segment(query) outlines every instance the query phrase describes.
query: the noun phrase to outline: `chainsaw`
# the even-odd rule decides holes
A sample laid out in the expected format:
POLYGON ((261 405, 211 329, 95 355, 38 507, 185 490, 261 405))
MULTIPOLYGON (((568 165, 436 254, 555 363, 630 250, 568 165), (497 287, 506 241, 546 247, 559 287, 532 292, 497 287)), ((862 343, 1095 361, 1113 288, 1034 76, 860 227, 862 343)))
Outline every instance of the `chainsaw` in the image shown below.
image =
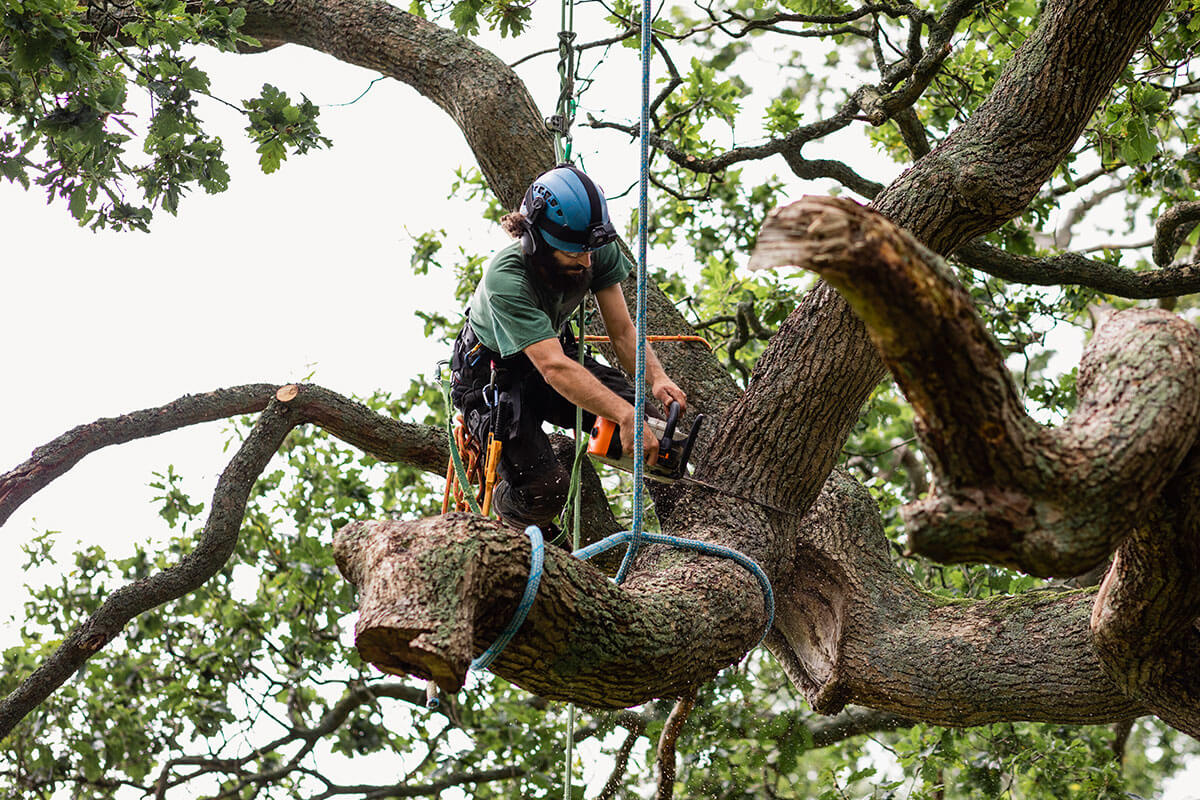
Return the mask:
MULTIPOLYGON (((645 477, 665 483, 672 483, 686 477, 687 464, 700 427, 705 415, 697 415, 687 437, 677 437, 676 430, 681 408, 679 402, 672 402, 668 410, 668 418, 664 420, 649 418, 645 421, 659 441, 659 452, 655 463, 646 465, 645 477)), ((633 455, 624 453, 621 443, 619 425, 613 421, 598 416, 590 432, 587 453, 594 459, 629 472, 634 470, 633 455)))

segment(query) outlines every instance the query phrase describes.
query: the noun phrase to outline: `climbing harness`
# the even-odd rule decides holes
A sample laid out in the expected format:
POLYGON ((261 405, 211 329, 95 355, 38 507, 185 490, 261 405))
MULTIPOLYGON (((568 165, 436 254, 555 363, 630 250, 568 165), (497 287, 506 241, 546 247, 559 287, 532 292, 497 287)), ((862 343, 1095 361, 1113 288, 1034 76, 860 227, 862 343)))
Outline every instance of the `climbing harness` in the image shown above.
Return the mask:
MULTIPOLYGON (((501 439, 496 436, 498 414, 494 410, 491 429, 485 447, 472 436, 461 415, 457 416, 455 425, 450 425, 451 414, 447 414, 446 429, 450 452, 441 513, 447 513, 453 504, 453 511, 470 511, 485 517, 490 515, 492 499, 502 447, 501 439), (472 491, 472 486, 479 486, 478 490, 472 491)), ((485 395, 490 392, 489 406, 497 407, 496 370, 493 363, 492 381, 485 389, 485 395)), ((450 380, 442 378, 443 395, 447 410, 453 408, 450 396, 450 380)))
POLYGON ((453 510, 460 511, 469 510, 477 515, 482 513, 475 494, 469 490, 473 483, 471 479, 472 475, 478 476, 480 453, 477 442, 471 439, 461 416, 458 416, 456 425, 452 426, 448 417, 446 425, 450 454, 443 499, 442 514, 450 510, 451 500, 455 501, 453 510), (463 456, 465 451, 468 459, 464 465, 463 456))

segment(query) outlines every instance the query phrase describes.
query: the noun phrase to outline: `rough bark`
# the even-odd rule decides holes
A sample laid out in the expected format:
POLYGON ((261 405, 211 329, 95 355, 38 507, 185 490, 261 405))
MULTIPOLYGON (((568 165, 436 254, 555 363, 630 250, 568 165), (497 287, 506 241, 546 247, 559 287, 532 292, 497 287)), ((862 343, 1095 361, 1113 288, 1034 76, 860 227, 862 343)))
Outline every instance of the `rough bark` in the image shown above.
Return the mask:
MULTIPOLYGON (((568 699, 599 708, 620 708, 663 696, 677 695, 741 657, 758 636, 765 621, 763 599, 753 578, 737 565, 677 563, 653 574, 645 570, 618 588, 598 569, 556 548, 547 548, 539 593, 525 623, 491 668, 544 699, 568 699), (681 642, 704 641, 705 647, 680 650, 681 642)), ((461 513, 415 522, 356 522, 340 530, 335 539, 335 556, 340 570, 360 591, 360 614, 355 637, 362 656, 388 672, 418 674, 452 693, 461 688, 471 660, 489 646, 511 618, 525 587, 531 555, 528 538, 497 523, 461 513)))
POLYGON ((1007 719, 1092 723, 1130 717, 1145 712, 1106 677, 1086 627, 1095 591, 1043 592, 971 602, 936 597, 918 589, 890 560, 878 511, 866 490, 839 469, 831 477, 797 535, 806 544, 798 550, 789 583, 776 583, 779 602, 776 626, 782 637, 767 643, 816 711, 832 715, 849 702, 920 720, 950 725, 975 725, 1007 719))
POLYGON ((754 263, 758 266, 792 264, 813 270, 838 289, 868 327, 873 342, 916 412, 918 432, 936 481, 929 496, 905 507, 910 550, 943 562, 984 561, 1015 567, 1036 575, 1078 576, 1106 560, 1118 542, 1145 517, 1193 444, 1200 429, 1200 332, 1183 320, 1158 308, 1113 314, 1091 339, 1082 361, 1077 385, 1078 407, 1058 430, 1043 428, 1026 415, 1004 363, 1003 354, 987 332, 970 299, 941 260, 882 217, 847 200, 808 198, 776 211, 764 225, 754 263))
POLYGON ((1136 698, 1171 725, 1200 739, 1200 634, 1196 628, 1200 612, 1200 451, 1192 450, 1184 466, 1165 488, 1162 501, 1132 532, 1118 550, 1099 591, 1091 618, 1091 632, 1107 675, 1131 698, 1136 698))

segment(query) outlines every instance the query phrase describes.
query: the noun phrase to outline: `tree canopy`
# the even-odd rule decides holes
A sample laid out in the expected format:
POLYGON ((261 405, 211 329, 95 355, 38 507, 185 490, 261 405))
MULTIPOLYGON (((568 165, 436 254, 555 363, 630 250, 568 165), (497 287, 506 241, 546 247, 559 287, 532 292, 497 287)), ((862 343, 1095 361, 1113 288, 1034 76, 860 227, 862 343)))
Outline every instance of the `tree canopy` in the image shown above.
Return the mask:
MULTIPOLYGON (((66 555, 46 533, 28 537, 28 567, 59 563, 62 578, 31 590, 22 644, 3 653, 0 786, 16 797, 268 797, 547 796, 561 791, 565 700, 584 707, 573 734, 589 770, 572 796, 791 797, 1152 796, 1196 751, 1200 735, 1197 542, 1200 337, 1195 328, 1198 114, 1200 14, 1184 0, 930 0, 912 3, 748 2, 662 4, 654 18, 652 265, 679 253, 695 268, 655 270, 649 310, 653 333, 704 333, 717 348, 660 348, 663 363, 711 423, 693 459, 701 485, 650 486, 660 530, 735 548, 759 562, 773 582, 778 611, 762 648, 752 650, 767 619, 759 585, 736 564, 648 546, 625 584, 551 546, 538 602, 488 679, 468 679, 468 664, 506 624, 525 584, 530 544, 493 521, 440 511, 447 407, 435 374, 417 375, 407 393, 352 399, 315 384, 232 386, 68 430, 0 477, 0 520, 95 450, 205 421, 231 419, 231 459, 209 502, 188 496, 173 470, 153 478, 170 545, 113 555, 91 546, 66 555), (1088 338, 1078 368, 1053 363, 1066 328, 1088 338), (443 689, 440 706, 428 711, 422 677, 443 689), (357 609, 354 643, 342 631, 357 609)), ((526 90, 527 72, 551 70, 560 47, 528 35, 533 6, 500 0, 392 5, 376 0, 240 2, 6 0, 0 30, 0 173, 92 229, 150 230, 156 213, 187 214, 188 193, 230 188, 221 139, 199 111, 212 95, 203 48, 241 54, 290 45, 312 48, 409 85, 427 100, 404 114, 448 114, 476 156, 452 190, 472 212, 495 220, 555 158, 544 99, 526 90), (507 65, 491 50, 500 38, 528 45, 529 58, 507 65)), ((593 101, 635 55, 640 7, 624 2, 580 3, 586 25, 570 43, 578 107, 572 133, 601 151, 637 135, 636 112, 593 101)), ((217 98, 238 108, 265 172, 328 141, 313 102, 266 84, 254 99, 217 98)), ((486 255, 452 256, 444 229, 419 236, 412 271, 457 270, 459 296, 422 313, 428 336, 449 338, 486 255)), ((629 512, 626 479, 585 469, 583 535, 591 541, 620 529, 629 512)))

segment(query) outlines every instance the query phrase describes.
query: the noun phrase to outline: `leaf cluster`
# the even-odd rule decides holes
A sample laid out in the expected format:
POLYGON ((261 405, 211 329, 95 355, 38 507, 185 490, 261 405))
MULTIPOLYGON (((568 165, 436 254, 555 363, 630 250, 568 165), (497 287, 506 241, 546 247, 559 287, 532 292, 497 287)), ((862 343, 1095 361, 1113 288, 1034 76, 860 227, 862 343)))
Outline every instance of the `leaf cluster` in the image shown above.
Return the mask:
MULTIPOLYGON (((62 201, 78 224, 99 228, 147 230, 156 207, 175 215, 182 197, 197 186, 210 194, 226 190, 230 180, 221 139, 206 130, 197 110, 201 97, 211 97, 209 76, 184 49, 198 43, 229 52, 259 43, 239 33, 246 10, 224 0, 131 0, 127 3, 79 4, 65 0, 15 0, 6 4, 0 23, 0 176, 29 190, 34 184, 44 189, 49 201, 62 201)), ((248 119, 247 131, 257 145, 263 171, 274 171, 288 154, 330 144, 316 129, 317 110, 307 99, 297 105, 269 84, 259 97, 237 107, 248 119)))

